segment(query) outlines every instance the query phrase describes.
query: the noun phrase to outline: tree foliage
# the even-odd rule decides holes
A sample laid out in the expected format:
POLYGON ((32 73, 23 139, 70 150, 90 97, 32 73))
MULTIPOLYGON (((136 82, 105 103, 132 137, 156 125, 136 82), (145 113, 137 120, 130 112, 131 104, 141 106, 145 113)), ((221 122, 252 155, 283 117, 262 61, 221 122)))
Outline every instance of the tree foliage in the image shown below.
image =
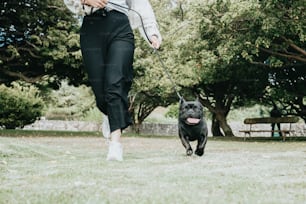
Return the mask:
POLYGON ((213 116, 212 131, 214 135, 224 135, 232 136, 233 134, 227 122, 226 118, 233 105, 245 105, 254 100, 258 102, 266 92, 266 87, 270 85, 269 74, 275 66, 282 70, 286 67, 304 64, 304 58, 303 53, 305 49, 304 29, 305 25, 302 1, 297 1, 293 4, 289 4, 285 1, 254 1, 250 0, 242 1, 227 0, 227 1, 216 0, 217 1, 196 1, 182 3, 186 21, 192 22, 192 26, 189 26, 180 33, 181 39, 174 44, 179 52, 176 56, 181 65, 178 74, 179 78, 188 78, 190 81, 180 81, 181 85, 199 95, 203 105, 209 109, 213 116), (290 20, 282 18, 287 13, 292 13, 290 20), (221 127, 222 133, 218 128, 221 127))
POLYGON ((295 1, 291 0, 287 1, 282 0, 276 1, 271 0, 269 1, 263 1, 258 4, 259 11, 255 21, 250 19, 246 28, 252 31, 253 35, 249 34, 246 40, 247 44, 246 48, 243 52, 243 56, 253 64, 260 64, 261 66, 270 68, 269 73, 269 79, 270 83, 267 88, 267 92, 264 97, 264 101, 268 103, 272 101, 277 102, 283 110, 284 114, 295 115, 299 116, 305 120, 306 118, 306 91, 305 87, 306 73, 306 12, 305 1, 299 0, 295 1))
POLYGON ((30 82, 36 82, 46 75, 55 76, 59 79, 69 77, 71 81, 80 82, 84 79, 84 74, 81 69, 81 56, 77 31, 78 23, 77 19, 73 18, 72 14, 65 8, 62 0, 25 0, 23 1, 1 1, 0 6, 1 10, 0 15, 0 72, 1 74, 0 83, 8 82, 20 79, 30 82))
POLYGON ((174 90, 174 86, 166 74, 165 69, 171 73, 174 64, 169 63, 165 58, 168 54, 166 48, 164 51, 163 47, 167 48, 171 46, 171 42, 166 34, 174 28, 174 24, 170 24, 176 19, 172 18, 165 18, 165 14, 169 13, 169 6, 171 6, 170 1, 161 2, 157 0, 152 0, 151 2, 154 9, 163 38, 162 48, 156 53, 153 49, 149 47, 147 42, 141 37, 137 31, 135 33, 136 41, 136 45, 134 65, 134 80, 131 92, 130 93, 130 110, 133 116, 134 126, 135 131, 139 133, 139 126, 152 111, 159 106, 167 106, 174 102, 179 101, 174 90), (166 67, 162 67, 160 60, 164 63, 166 67))

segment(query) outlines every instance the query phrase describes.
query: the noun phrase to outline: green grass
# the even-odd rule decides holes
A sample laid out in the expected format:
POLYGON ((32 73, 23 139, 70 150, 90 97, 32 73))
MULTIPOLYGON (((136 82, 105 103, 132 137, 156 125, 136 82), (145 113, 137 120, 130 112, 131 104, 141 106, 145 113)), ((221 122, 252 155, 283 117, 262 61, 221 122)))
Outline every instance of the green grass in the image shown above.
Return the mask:
POLYGON ((174 137, 167 138, 123 137, 122 142, 124 149, 124 162, 106 162, 107 145, 101 137, 62 137, 58 135, 58 137, 0 137, 0 203, 120 203, 236 203, 295 203, 305 203, 306 197, 306 142, 286 142, 272 141, 263 143, 252 142, 231 141, 208 139, 205 157, 186 157, 185 152, 178 138, 174 137))
POLYGON ((15 129, 17 130, 11 129, 2 129, 4 130, 0 130, 0 136, 9 136, 14 137, 14 136, 18 137, 22 136, 29 137, 54 137, 58 136, 59 137, 74 136, 79 137, 77 136, 83 137, 96 136, 100 136, 101 134, 101 132, 87 131, 64 131, 36 130, 29 130, 15 129))

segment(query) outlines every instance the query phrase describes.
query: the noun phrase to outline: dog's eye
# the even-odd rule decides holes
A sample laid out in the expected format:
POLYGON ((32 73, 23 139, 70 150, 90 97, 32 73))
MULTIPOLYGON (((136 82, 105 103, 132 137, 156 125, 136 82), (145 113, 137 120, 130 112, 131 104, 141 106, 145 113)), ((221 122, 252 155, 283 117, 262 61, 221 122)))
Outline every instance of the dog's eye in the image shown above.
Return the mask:
POLYGON ((180 107, 181 110, 186 110, 188 108, 185 106, 180 107))

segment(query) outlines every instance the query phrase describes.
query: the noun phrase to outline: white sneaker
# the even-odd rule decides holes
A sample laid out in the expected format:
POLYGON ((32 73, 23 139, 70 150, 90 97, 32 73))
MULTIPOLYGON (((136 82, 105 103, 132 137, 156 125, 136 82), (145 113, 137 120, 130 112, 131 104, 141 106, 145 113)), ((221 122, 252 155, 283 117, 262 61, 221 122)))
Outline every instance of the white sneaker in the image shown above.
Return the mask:
POLYGON ((114 160, 119 161, 123 161, 123 155, 122 146, 119 142, 115 142, 113 141, 109 143, 109 149, 106 160, 109 161, 114 160))
POLYGON ((110 131, 110 127, 109 123, 108 116, 105 115, 103 120, 102 127, 102 133, 105 138, 108 139, 110 138, 110 133, 111 135, 110 131))

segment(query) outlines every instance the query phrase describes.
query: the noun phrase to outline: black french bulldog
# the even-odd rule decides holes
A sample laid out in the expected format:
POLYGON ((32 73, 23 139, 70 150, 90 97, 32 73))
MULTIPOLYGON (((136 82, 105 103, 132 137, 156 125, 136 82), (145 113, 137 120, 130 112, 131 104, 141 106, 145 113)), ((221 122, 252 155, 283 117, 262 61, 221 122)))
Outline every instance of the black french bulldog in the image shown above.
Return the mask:
POLYGON ((197 140, 197 147, 195 153, 196 155, 201 156, 204 154, 204 151, 207 140, 208 130, 206 122, 203 117, 204 116, 202 103, 200 103, 198 99, 195 101, 185 101, 182 97, 180 101, 179 112, 179 122, 178 120, 179 136, 181 141, 186 150, 187 156, 192 156, 193 152, 190 142, 197 140))

